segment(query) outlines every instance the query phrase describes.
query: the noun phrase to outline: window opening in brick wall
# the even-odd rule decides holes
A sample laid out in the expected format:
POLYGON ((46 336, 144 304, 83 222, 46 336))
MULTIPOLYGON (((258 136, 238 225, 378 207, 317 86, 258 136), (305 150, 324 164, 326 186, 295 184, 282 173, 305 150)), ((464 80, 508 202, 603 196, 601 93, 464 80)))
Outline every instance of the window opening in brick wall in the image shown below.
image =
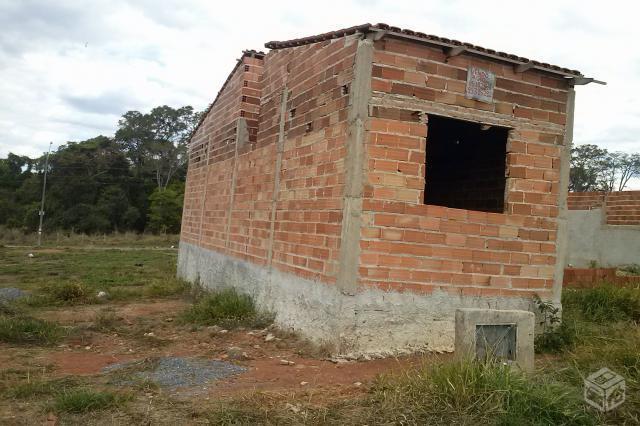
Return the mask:
POLYGON ((509 129, 472 122, 436 116, 429 114, 426 150, 426 163, 425 204, 435 205, 472 210, 504 213, 506 148, 509 129))

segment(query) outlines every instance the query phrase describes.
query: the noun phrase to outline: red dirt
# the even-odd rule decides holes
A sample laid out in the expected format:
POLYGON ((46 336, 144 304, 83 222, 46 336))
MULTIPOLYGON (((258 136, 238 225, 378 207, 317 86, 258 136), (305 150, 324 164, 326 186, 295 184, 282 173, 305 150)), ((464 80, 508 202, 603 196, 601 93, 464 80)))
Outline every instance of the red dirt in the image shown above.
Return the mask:
MULTIPOLYGON (((254 390, 301 390, 330 387, 345 389, 356 389, 359 382, 365 384, 371 382, 380 373, 401 371, 449 355, 431 355, 381 359, 361 362, 354 361, 337 363, 308 356, 299 356, 299 349, 305 347, 305 343, 287 336, 266 342, 264 338, 265 330, 237 330, 223 334, 204 329, 193 331, 188 327, 178 325, 172 320, 185 306, 184 302, 175 299, 123 305, 109 305, 120 320, 119 326, 122 333, 103 333, 87 330, 66 340, 63 345, 53 348, 25 348, 0 345, 0 362, 7 368, 53 366, 53 376, 100 374, 103 368, 111 364, 162 356, 189 356, 228 360, 228 348, 237 347, 249 357, 234 362, 249 368, 248 372, 217 383, 210 392, 219 396, 254 390), (293 361, 294 365, 282 365, 281 359, 293 361), (153 332, 153 337, 142 336, 146 332, 153 332)), ((43 312, 41 316, 68 325, 89 325, 98 311, 106 306, 82 306, 43 312)))

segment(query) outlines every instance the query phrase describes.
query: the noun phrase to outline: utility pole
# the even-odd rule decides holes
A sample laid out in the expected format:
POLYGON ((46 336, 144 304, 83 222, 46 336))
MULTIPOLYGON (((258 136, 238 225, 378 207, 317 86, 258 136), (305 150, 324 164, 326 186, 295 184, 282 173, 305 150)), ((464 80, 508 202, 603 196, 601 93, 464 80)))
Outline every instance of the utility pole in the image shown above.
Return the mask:
POLYGON ((47 175, 48 169, 48 164, 52 143, 51 141, 49 147, 45 161, 44 174, 41 201, 41 206, 39 212, 39 218, 38 237, 37 246, 40 248, 42 240, 42 232, 44 213, 45 215, 44 209, 46 186, 47 175))

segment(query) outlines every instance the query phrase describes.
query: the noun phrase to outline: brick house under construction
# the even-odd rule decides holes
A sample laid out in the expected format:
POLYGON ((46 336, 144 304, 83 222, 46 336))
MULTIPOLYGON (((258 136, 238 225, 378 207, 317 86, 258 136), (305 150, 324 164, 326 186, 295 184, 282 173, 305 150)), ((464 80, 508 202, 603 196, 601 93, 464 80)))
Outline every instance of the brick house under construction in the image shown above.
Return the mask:
POLYGON ((365 25, 297 40, 267 43, 268 53, 245 51, 191 138, 178 267, 178 275, 212 288, 232 286, 255 297, 258 305, 276 313, 276 324, 332 346, 339 354, 452 348, 454 310, 461 307, 532 310, 534 294, 559 304, 566 242, 566 200, 573 115, 574 85, 591 82, 579 72, 468 44, 380 24, 365 25))

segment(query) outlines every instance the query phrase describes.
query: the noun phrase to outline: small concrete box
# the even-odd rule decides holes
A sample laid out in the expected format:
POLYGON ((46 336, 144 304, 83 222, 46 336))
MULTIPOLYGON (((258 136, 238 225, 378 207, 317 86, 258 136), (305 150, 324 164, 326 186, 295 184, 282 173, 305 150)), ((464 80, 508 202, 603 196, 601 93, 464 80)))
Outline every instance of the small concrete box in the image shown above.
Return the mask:
POLYGON ((530 311, 510 310, 477 309, 457 309, 455 315, 455 352, 457 357, 474 359, 487 356, 495 357, 506 362, 516 364, 522 371, 531 372, 534 368, 534 339, 535 315, 530 311))

